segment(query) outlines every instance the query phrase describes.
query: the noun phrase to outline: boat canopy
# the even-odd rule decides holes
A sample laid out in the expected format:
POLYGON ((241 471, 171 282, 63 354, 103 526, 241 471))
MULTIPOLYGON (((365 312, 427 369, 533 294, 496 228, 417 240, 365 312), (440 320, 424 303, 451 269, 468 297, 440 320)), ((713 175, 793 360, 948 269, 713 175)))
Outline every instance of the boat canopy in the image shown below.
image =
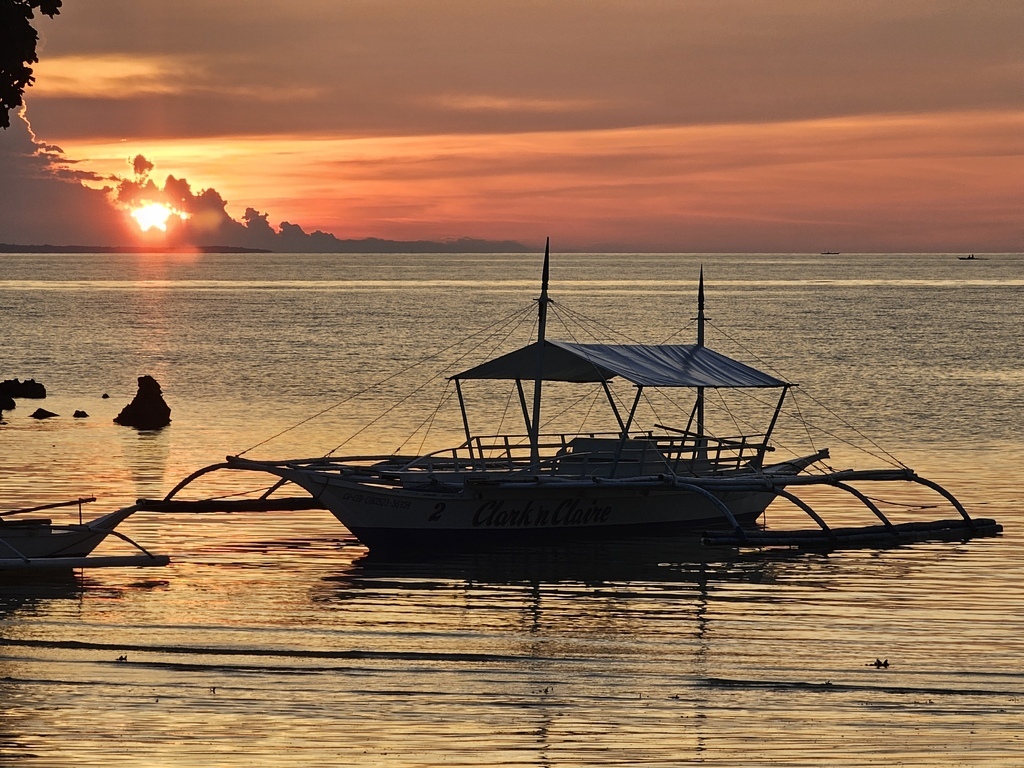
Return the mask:
MULTIPOLYGON (((598 383, 619 376, 639 386, 665 387, 749 388, 788 387, 788 383, 714 351, 702 345, 692 344, 583 344, 545 340, 540 378, 545 381, 556 381, 580 383, 598 383)), ((450 377, 456 380, 537 379, 540 351, 536 342, 450 377)))

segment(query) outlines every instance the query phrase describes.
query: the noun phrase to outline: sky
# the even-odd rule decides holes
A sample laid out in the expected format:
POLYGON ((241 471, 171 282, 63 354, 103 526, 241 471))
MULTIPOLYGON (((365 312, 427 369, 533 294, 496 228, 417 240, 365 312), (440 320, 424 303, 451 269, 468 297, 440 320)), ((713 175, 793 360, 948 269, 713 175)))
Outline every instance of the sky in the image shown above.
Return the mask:
POLYGON ((0 138, 0 243, 111 244, 174 237, 227 244, 280 244, 286 234, 295 248, 339 238, 512 240, 540 248, 548 235, 555 250, 694 252, 1019 252, 1024 250, 1024 18, 1018 1, 823 0, 309 0, 303 3, 262 0, 67 0, 59 17, 39 18, 40 62, 22 114, 0 138), (129 213, 147 200, 171 201, 188 219, 171 218, 168 233, 142 230, 129 213))

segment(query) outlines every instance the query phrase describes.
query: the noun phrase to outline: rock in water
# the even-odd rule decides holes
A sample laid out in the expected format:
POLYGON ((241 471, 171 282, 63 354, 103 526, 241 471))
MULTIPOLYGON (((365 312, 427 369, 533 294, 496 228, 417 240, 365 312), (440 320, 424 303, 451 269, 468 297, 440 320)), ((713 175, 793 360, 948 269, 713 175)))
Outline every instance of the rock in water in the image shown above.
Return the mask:
POLYGON ((46 396, 45 386, 33 379, 28 379, 23 382, 17 378, 0 381, 0 395, 5 395, 11 398, 44 399, 46 396))
POLYGON ((31 418, 39 419, 40 420, 58 416, 58 414, 49 411, 45 409, 39 408, 30 415, 31 418))
POLYGON ((117 424, 134 427, 138 429, 159 429, 170 424, 170 408, 163 399, 160 384, 151 376, 145 375, 138 378, 138 392, 132 401, 126 406, 122 410, 114 420, 117 424))

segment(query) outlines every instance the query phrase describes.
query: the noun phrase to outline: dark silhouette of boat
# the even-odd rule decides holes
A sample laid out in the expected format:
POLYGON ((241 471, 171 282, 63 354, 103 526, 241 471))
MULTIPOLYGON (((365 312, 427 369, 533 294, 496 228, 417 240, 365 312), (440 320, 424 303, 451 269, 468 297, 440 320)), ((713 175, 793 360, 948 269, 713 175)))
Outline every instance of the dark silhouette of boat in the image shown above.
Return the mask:
MULTIPOLYGON (((705 347, 703 271, 698 288, 696 344, 583 343, 547 339, 549 251, 545 250, 535 341, 449 377, 455 386, 465 434, 462 444, 421 455, 395 454, 268 461, 235 456, 200 469, 181 481, 160 503, 140 499, 141 508, 186 509, 195 502, 173 500, 177 493, 200 477, 218 470, 258 471, 280 478, 251 508, 261 509, 272 491, 289 482, 304 489, 373 552, 463 550, 508 546, 562 544, 585 540, 669 535, 723 528, 721 536, 705 536, 709 544, 727 546, 837 545, 841 542, 911 541, 921 538, 968 538, 999 533, 995 520, 973 520, 951 493, 907 468, 836 471, 818 464, 829 457, 828 449, 767 464, 771 437, 792 384, 705 347), (779 398, 763 432, 733 437, 716 436, 705 419, 705 389, 775 389, 779 398), (852 483, 903 481, 923 485, 947 499, 961 519, 895 525, 852 483), (572 432, 542 434, 542 394, 547 386, 603 388, 614 421, 605 432, 591 432, 578 425, 572 432), (514 384, 510 402, 519 401, 527 434, 480 435, 471 430, 463 389, 465 383, 502 381, 514 384), (875 515, 877 526, 835 530, 791 490, 810 485, 827 485, 849 493, 875 515), (685 427, 637 428, 634 415, 647 388, 692 390, 695 399, 679 411, 690 415, 685 427), (777 497, 794 503, 818 524, 818 531, 762 531, 755 522, 777 497), (608 383, 619 377, 636 387, 632 403, 622 410, 608 383), (533 383, 532 411, 525 390, 533 383)), ((214 500, 198 501, 204 510, 214 500)))

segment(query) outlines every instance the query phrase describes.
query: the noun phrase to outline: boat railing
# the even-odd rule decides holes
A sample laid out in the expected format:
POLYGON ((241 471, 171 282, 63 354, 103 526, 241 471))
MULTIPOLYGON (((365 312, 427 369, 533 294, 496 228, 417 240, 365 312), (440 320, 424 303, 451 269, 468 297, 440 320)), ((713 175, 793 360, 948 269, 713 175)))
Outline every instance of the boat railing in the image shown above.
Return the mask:
POLYGON ((765 453, 774 449, 766 444, 766 435, 761 434, 723 437, 719 438, 683 432, 669 437, 661 437, 655 441, 675 474, 698 476, 733 471, 759 465, 765 453))
POLYGON ((538 464, 533 459, 528 435, 504 435, 478 436, 456 447, 440 450, 416 458, 401 466, 389 466, 391 471, 436 473, 527 472, 543 475, 625 477, 662 474, 699 475, 726 473, 754 465, 766 450, 763 435, 718 438, 685 433, 658 435, 647 431, 632 434, 624 440, 619 433, 556 434, 540 435, 538 464))

